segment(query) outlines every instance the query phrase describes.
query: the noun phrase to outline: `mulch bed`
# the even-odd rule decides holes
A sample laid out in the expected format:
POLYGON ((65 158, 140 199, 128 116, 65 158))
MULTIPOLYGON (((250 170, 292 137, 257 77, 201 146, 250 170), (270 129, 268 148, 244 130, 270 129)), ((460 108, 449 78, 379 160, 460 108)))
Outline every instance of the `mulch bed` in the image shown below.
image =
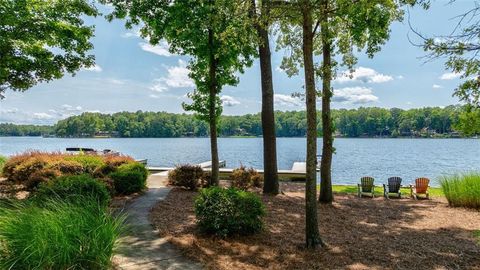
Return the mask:
POLYGON ((328 243, 328 249, 307 250, 303 248, 304 232, 304 198, 301 184, 282 184, 283 194, 276 196, 262 196, 268 212, 265 219, 266 229, 260 234, 249 236, 238 236, 226 239, 222 239, 201 234, 196 230, 193 203, 196 193, 177 188, 173 189, 166 199, 158 203, 152 211, 151 219, 162 237, 166 237, 171 242, 182 249, 187 256, 200 261, 209 269, 399 269, 480 269, 480 246, 474 236, 474 231, 480 229, 480 212, 458 208, 450 208, 443 198, 417 201, 409 199, 392 200, 361 198, 351 195, 336 195, 334 205, 318 205, 318 215, 321 235, 324 241, 328 243))

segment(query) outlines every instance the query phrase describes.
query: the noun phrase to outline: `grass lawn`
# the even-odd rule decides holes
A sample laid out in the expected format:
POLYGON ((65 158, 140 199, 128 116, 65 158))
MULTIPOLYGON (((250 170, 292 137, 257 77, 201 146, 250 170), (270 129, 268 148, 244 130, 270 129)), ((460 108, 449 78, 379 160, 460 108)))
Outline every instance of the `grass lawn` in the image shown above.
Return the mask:
MULTIPOLYGON (((333 191, 337 193, 348 194, 357 194, 358 189, 357 186, 351 185, 334 185, 333 187, 333 191)), ((441 188, 434 187, 430 187, 429 192, 430 196, 435 197, 439 197, 444 196, 444 195, 441 188)), ((383 196, 383 186, 376 186, 375 189, 375 195, 378 196, 383 196)), ((410 188, 406 187, 408 188, 401 188, 402 196, 406 197, 410 196, 410 188)))

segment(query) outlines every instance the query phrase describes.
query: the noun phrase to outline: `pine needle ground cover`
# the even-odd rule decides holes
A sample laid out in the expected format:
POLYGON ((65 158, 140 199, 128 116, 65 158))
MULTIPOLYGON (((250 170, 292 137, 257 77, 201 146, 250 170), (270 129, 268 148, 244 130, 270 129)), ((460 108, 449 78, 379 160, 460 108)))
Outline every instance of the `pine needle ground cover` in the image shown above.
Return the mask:
POLYGON ((332 206, 318 205, 318 215, 320 231, 324 240, 328 243, 329 249, 325 250, 308 251, 304 249, 304 195, 303 184, 282 183, 281 187, 284 193, 275 197, 260 195, 268 213, 264 218, 265 227, 262 232, 249 236, 235 236, 223 238, 209 236, 198 230, 193 205, 198 192, 175 188, 164 201, 160 202, 154 207, 151 218, 161 237, 165 237, 192 258, 200 261, 206 265, 208 269, 393 269, 440 269, 444 268, 477 269, 480 265, 480 246, 474 232, 480 228, 480 212, 463 208, 452 208, 444 197, 435 197, 431 200, 394 199, 388 200, 381 198, 358 198, 351 194, 337 194, 332 206))

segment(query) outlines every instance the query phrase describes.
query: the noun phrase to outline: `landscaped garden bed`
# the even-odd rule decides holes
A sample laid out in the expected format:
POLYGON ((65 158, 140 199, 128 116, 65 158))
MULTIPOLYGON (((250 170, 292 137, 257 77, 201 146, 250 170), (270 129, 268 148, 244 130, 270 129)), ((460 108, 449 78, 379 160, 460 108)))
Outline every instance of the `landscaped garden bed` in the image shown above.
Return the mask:
POLYGON ((0 181, 0 269, 108 269, 112 267, 112 260, 119 237, 123 232, 124 215, 112 213, 118 207, 119 203, 145 190, 148 172, 144 165, 134 161, 131 157, 125 156, 79 154, 75 155, 58 153, 34 152, 27 152, 9 158, 3 165, 2 177, 0 181))
POLYGON ((266 207, 266 215, 264 219, 264 229, 259 233, 248 236, 232 236, 224 238, 205 234, 198 229, 194 208, 194 202, 198 192, 175 187, 165 200, 158 203, 152 212, 151 220, 159 231, 160 237, 164 237, 182 249, 185 254, 204 263, 210 269, 382 269, 480 269, 480 248, 475 232, 480 226, 480 211, 450 207, 444 197, 434 196, 433 199, 416 201, 408 198, 387 200, 381 197, 373 199, 361 198, 345 193, 338 193, 332 206, 318 205, 318 215, 322 239, 328 243, 328 249, 311 251, 304 249, 304 198, 303 183, 282 183, 281 187, 284 193, 277 196, 262 196, 258 189, 253 189, 261 198, 266 207))

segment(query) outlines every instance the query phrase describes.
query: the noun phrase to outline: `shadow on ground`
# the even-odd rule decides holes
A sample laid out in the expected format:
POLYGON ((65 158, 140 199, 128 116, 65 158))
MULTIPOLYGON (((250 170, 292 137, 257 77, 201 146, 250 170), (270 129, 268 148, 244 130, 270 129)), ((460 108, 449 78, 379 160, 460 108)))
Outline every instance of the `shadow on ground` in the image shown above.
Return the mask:
POLYGON ((196 229, 192 206, 195 193, 175 188, 164 202, 157 204, 152 213, 152 218, 161 235, 166 236, 169 241, 182 248, 189 256, 200 260, 211 269, 258 269, 262 268, 281 269, 480 269, 480 248, 473 235, 480 226, 480 212, 450 208, 443 201, 433 200, 414 201, 409 199, 385 200, 381 198, 371 199, 365 198, 361 199, 351 195, 337 195, 334 205, 318 205, 318 214, 321 235, 328 244, 328 249, 310 251, 303 248, 304 230, 304 199, 302 193, 288 193, 274 197, 268 196, 261 197, 267 206, 268 214, 265 219, 266 227, 263 233, 245 237, 239 236, 227 239, 221 239, 200 234, 196 229))

